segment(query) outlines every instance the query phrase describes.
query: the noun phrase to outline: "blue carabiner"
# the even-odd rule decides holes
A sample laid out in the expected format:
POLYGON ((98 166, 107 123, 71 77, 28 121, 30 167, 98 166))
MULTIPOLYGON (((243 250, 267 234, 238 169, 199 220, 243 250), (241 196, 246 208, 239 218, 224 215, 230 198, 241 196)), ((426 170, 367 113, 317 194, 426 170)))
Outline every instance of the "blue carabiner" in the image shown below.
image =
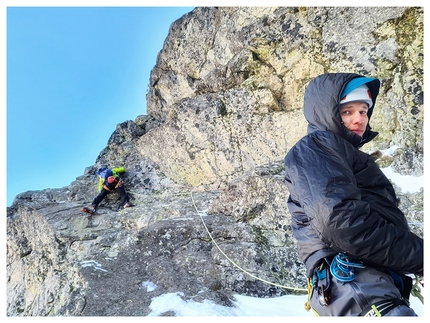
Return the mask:
POLYGON ((350 262, 347 256, 343 254, 339 253, 339 254, 335 256, 330 266, 330 272, 338 281, 343 282, 349 282, 355 280, 355 272, 354 268, 365 268, 364 264, 357 262, 350 262))

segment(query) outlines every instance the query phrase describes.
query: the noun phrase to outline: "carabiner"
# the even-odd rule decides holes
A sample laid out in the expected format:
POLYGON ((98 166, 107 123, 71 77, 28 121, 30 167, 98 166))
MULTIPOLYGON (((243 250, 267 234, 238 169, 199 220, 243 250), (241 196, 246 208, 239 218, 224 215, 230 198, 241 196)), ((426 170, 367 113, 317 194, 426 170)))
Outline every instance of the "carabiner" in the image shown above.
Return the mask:
POLYGON ((330 303, 330 295, 324 290, 326 289, 324 285, 323 284, 320 288, 319 286, 317 291, 318 293, 318 300, 321 306, 328 306, 330 303))

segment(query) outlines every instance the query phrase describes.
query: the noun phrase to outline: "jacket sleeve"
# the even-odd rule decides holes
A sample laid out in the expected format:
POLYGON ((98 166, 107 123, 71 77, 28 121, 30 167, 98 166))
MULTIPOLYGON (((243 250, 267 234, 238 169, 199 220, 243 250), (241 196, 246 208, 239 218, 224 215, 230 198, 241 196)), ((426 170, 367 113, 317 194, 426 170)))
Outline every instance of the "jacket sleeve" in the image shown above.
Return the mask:
POLYGON ((288 188, 292 197, 302 208, 309 220, 309 224, 327 246, 339 252, 344 252, 356 257, 369 264, 384 266, 403 273, 410 273, 423 274, 423 240, 405 228, 388 222, 385 217, 374 210, 369 203, 361 199, 361 192, 357 185, 352 168, 354 152, 349 143, 329 132, 318 132, 308 138, 307 146, 296 145, 288 155, 286 174, 288 188))

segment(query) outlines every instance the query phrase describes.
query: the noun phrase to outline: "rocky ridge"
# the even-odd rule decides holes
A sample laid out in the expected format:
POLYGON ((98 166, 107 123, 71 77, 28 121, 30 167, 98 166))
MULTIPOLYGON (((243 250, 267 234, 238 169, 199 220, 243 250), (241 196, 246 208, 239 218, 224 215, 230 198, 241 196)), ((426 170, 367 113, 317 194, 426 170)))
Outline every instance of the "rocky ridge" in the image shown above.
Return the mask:
MULTIPOLYGON (((282 160, 288 150, 307 130, 301 110, 303 91, 312 78, 324 72, 350 71, 381 78, 382 86, 371 124, 381 135, 362 149, 373 154, 381 166, 391 166, 404 175, 423 175, 423 7, 202 7, 194 10, 173 23, 151 74, 147 99, 147 115, 119 123, 93 165, 67 187, 25 192, 17 196, 7 212, 7 316, 144 316, 149 314, 151 299, 162 294, 182 292, 182 298, 197 301, 207 299, 229 306, 234 293, 259 297, 270 297, 303 292, 306 286, 303 266, 297 257, 295 241, 291 233, 289 214, 285 203, 288 193, 284 184, 282 160), (89 217, 79 211, 82 206, 90 203, 97 190, 92 176, 100 165, 124 166, 126 186, 136 207, 122 210, 115 193, 107 198, 96 215, 89 217), (393 146, 399 147, 393 156, 384 156, 381 151, 393 146), (148 282, 155 285, 156 289, 147 289, 148 282)), ((423 236, 423 191, 409 195, 396 186, 400 203, 414 231, 423 236)), ((175 316, 172 311, 164 316, 175 316)))

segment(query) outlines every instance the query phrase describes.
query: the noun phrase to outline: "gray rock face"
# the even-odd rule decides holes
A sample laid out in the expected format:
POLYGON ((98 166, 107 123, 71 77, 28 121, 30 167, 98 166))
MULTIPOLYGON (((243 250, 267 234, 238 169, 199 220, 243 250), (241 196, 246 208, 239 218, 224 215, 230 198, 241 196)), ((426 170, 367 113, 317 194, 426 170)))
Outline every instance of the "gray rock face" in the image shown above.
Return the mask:
MULTIPOLYGON (((306 124, 301 109, 304 90, 311 79, 324 72, 356 72, 380 78, 383 86, 370 124, 381 135, 362 149, 373 154, 382 167, 391 166, 403 175, 423 175, 423 8, 407 7, 299 7, 205 7, 197 8, 173 23, 151 74, 147 102, 148 115, 119 123, 93 165, 67 187, 20 193, 7 211, 7 316, 144 316, 149 314, 151 299, 165 293, 183 292, 183 298, 198 301, 207 299, 229 306, 234 293, 259 297, 268 297, 304 292, 306 281, 303 265, 298 258, 286 201, 288 193, 283 182, 283 156, 306 132, 306 124), (90 204, 97 192, 93 172, 102 165, 126 167, 124 179, 134 207, 123 210, 116 194, 109 195, 93 217, 79 211, 81 207, 90 204), (380 151, 394 146, 398 148, 392 157, 385 157, 380 151)), ((408 195, 396 187, 402 209, 408 218, 412 230, 423 236, 423 191, 408 195)), ((163 316, 175 316, 172 311, 163 316)))

